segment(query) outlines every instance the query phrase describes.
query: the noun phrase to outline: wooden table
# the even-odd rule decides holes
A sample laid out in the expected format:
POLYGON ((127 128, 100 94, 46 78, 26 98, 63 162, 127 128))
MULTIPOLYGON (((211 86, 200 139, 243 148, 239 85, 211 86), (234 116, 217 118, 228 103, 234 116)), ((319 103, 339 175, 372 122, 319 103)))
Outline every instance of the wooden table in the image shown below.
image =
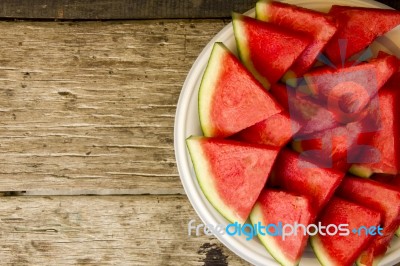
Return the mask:
MULTIPOLYGON (((137 1, 121 0, 109 1, 59 0, 55 1, 3 0, 0 4, 0 134, 0 220, 0 252, 1 264, 18 265, 110 265, 248 265, 244 261, 232 253, 213 237, 187 237, 187 223, 192 219, 200 221, 187 199, 179 179, 173 150, 173 129, 175 110, 182 84, 193 62, 208 41, 228 23, 231 9, 242 12, 254 6, 255 1, 202 0, 182 1, 137 1)), ((398 0, 386 1, 398 8, 398 0)))

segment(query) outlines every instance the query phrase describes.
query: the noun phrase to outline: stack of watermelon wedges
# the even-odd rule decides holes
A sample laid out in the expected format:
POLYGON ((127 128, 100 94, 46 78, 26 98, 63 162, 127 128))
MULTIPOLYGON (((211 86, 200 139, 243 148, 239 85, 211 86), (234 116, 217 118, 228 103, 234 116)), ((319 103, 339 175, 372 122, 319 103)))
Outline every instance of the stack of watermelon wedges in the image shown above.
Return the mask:
POLYGON ((380 234, 351 233, 347 235, 322 233, 293 235, 285 238, 266 234, 257 236, 269 253, 282 265, 298 265, 307 243, 310 243, 321 265, 377 265, 386 252, 400 225, 400 64, 397 57, 382 51, 373 54, 369 47, 372 42, 400 24, 399 11, 343 6, 333 6, 327 14, 279 2, 261 1, 256 4, 256 19, 233 12, 233 27, 238 51, 231 51, 222 43, 215 43, 199 89, 198 113, 203 136, 189 136, 186 141, 200 187, 211 204, 230 222, 260 224, 319 224, 325 226, 347 224, 350 230, 365 227, 381 228, 380 234))

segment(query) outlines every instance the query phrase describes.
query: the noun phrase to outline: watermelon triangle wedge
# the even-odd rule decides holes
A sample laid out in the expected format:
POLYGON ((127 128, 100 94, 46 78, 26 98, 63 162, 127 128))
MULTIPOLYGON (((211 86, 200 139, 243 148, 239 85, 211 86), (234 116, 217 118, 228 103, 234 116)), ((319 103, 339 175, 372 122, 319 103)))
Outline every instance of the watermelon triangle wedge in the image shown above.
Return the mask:
POLYGON ((340 125, 334 128, 315 133, 307 136, 303 136, 294 140, 292 144, 293 149, 298 152, 301 153, 305 152, 309 156, 311 160, 317 161, 319 165, 333 168, 343 172, 347 172, 353 162, 355 162, 359 157, 363 147, 359 147, 357 143, 359 134, 365 130, 362 122, 355 122, 344 125, 340 125))
POLYGON ((312 39, 307 35, 283 28, 271 23, 264 22, 237 13, 233 13, 233 21, 234 33, 238 49, 239 55, 243 63, 264 86, 269 89, 271 84, 275 83, 281 78, 310 43, 312 39))
MULTIPOLYGON (((305 197, 277 190, 265 189, 261 194, 256 203, 250 215, 251 224, 260 224, 265 227, 272 224, 277 226, 279 223, 293 225, 296 223, 307 226, 311 223, 314 216, 312 210, 310 201, 305 197)), ((259 238, 268 251, 281 265, 290 266, 298 265, 299 262, 307 243, 308 236, 301 227, 295 234, 288 236, 284 239, 280 235, 273 236, 277 229, 269 229, 267 230, 272 233, 271 235, 265 232, 264 235, 258 234, 259 238)))
POLYGON ((270 92, 278 102, 289 114, 290 118, 292 121, 292 127, 296 132, 295 137, 309 135, 324 130, 336 127, 338 123, 334 113, 328 110, 325 105, 322 104, 313 98, 313 96, 306 93, 305 92, 304 86, 299 86, 295 88, 278 83, 271 87, 270 92))
POLYGON ((312 36, 313 40, 291 67, 289 72, 291 73, 284 76, 292 78, 301 76, 313 66, 318 56, 322 51, 325 46, 335 33, 337 29, 335 20, 334 22, 331 17, 323 13, 276 1, 266 0, 268 1, 258 1, 256 5, 256 16, 259 20, 268 22, 312 36))
POLYGON ((278 147, 282 147, 286 145, 297 132, 299 130, 299 126, 296 122, 291 120, 289 116, 286 112, 283 112, 272 116, 252 126, 241 131, 233 136, 233 139, 238 139, 236 140, 252 143, 268 145, 278 147))
POLYGON ((231 52, 221 43, 215 43, 199 89, 199 100, 198 98, 200 123, 204 136, 209 137, 227 137, 268 118, 269 117, 282 111, 280 106, 276 102, 262 86, 231 52))
POLYGON ((348 200, 374 210, 381 213, 382 221, 382 226, 383 228, 382 235, 378 235, 362 254, 358 260, 358 265, 376 265, 380 259, 385 253, 393 236, 400 225, 400 191, 392 187, 373 180, 351 177, 345 177, 342 183, 338 189, 337 195, 348 200))
MULTIPOLYGON (((396 175, 396 176, 393 175, 377 174, 373 176, 372 179, 381 183, 387 184, 400 191, 400 175, 396 175)), ((399 227, 395 233, 399 238, 400 236, 400 225, 399 227)))
MULTIPOLYGON (((369 234, 355 234, 350 231, 364 226, 368 228, 374 226, 378 226, 381 219, 380 213, 357 204, 342 199, 334 196, 324 210, 319 220, 322 226, 326 227, 335 225, 337 229, 342 224, 346 224, 349 226, 341 228, 342 235, 337 232, 337 234, 330 235, 325 232, 323 233, 326 235, 318 234, 310 238, 311 245, 320 263, 325 266, 349 266, 353 265, 360 254, 368 245, 373 240, 373 236, 369 234), (349 234, 344 233, 345 229, 349 230, 349 234)), ((330 233, 336 230, 330 229, 330 233)))
POLYGON ((307 159, 303 156, 288 149, 283 149, 278 156, 271 172, 270 185, 284 189, 286 191, 306 196, 311 200, 315 214, 317 215, 330 199, 344 177, 344 173, 333 169, 323 169, 317 164, 307 159))
POLYGON ((364 109, 382 87, 399 68, 398 59, 394 56, 385 54, 366 63, 358 64, 349 63, 344 66, 340 66, 335 69, 327 66, 318 68, 309 72, 305 75, 305 79, 310 90, 322 105, 327 107, 330 111, 335 113, 339 121, 343 123, 348 123, 359 119, 356 114, 361 114, 364 109))
POLYGON ((337 32, 325 48, 325 53, 333 63, 340 63, 361 51, 372 43, 374 39, 388 32, 400 24, 400 11, 391 10, 368 8, 356 7, 338 6, 334 5, 328 13, 333 16, 339 24, 337 32), (345 48, 341 46, 339 41, 344 41, 347 45, 345 48))
POLYGON ((367 117, 370 125, 376 125, 377 130, 370 132, 366 132, 361 134, 358 140, 359 144, 365 145, 370 147, 363 156, 364 163, 355 164, 350 168, 350 172, 361 177, 370 177, 373 173, 396 174, 400 172, 400 130, 399 126, 400 122, 400 108, 398 103, 400 102, 400 73, 396 72, 382 90, 379 91, 377 96, 379 104, 374 113, 375 115, 367 117), (367 158, 370 162, 365 162, 367 158))
POLYGON ((269 174, 278 152, 278 148, 261 145, 255 145, 232 141, 214 138, 196 137, 191 136, 186 140, 187 144, 198 181, 203 192, 211 204, 228 220, 233 223, 236 222, 243 224, 247 219, 257 199, 267 180, 269 174))

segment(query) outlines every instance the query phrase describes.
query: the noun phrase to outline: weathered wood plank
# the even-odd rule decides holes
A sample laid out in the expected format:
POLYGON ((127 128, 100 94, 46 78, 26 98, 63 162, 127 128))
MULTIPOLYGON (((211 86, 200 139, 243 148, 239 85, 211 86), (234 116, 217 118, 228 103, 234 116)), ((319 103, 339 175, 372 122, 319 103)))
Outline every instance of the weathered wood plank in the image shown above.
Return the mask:
POLYGON ((200 220, 192 209, 185 196, 111 196, 97 197, 85 196, 59 197, 0 197, 0 255, 3 265, 222 265, 249 265, 227 249, 213 237, 203 236, 188 236, 187 229, 188 222, 192 219, 200 220))
POLYGON ((33 191, 53 190, 89 193, 103 193, 105 189, 110 193, 152 193, 156 194, 183 193, 176 167, 173 146, 173 127, 176 104, 185 78, 193 62, 204 46, 225 24, 222 20, 191 21, 186 19, 160 21, 56 23, 1 22, 0 59, 0 191, 33 191))
POLYGON ((231 11, 243 12, 254 7, 256 0, 190 0, 171 0, 167 1, 155 0, 104 0, 98 1, 74 0, 2 0, 0 4, 0 18, 45 19, 80 19, 84 20, 111 19, 150 19, 173 18, 226 18, 231 16, 231 11))
MULTIPOLYGON (((78 0, 3 0, 0 4, 0 18, 39 19, 77 19, 86 20, 109 19, 150 19, 173 18, 226 18, 230 17, 232 11, 243 12, 254 7, 256 0, 242 0, 238 1, 222 0, 173 0, 166 1, 154 0, 115 0, 111 1, 107 0, 96 1, 78 0)), ((379 0, 384 3, 396 9, 400 9, 400 2, 397 0, 379 0)))

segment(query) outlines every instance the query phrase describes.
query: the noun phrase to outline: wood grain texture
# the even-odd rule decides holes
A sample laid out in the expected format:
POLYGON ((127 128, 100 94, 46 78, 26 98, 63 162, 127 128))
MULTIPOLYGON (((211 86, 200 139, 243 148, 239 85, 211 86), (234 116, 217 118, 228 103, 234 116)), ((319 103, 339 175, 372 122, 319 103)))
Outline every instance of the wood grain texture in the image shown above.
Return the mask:
POLYGON ((231 11, 244 12, 254 7, 256 0, 169 0, 165 1, 157 0, 99 0, 95 1, 81 0, 2 0, 0 3, 0 18, 43 19, 79 19, 83 20, 112 19, 150 19, 173 18, 227 18, 231 16, 231 11))
POLYGON ((196 224, 201 222, 184 196, 107 196, 101 197, 83 196, 73 197, 0 197, 0 255, 2 265, 153 265, 218 265, 222 266, 231 265, 249 265, 236 256, 214 238, 203 235, 198 237, 188 235, 187 223, 192 219, 197 220, 196 224))
POLYGON ((27 191, 47 194, 47 190, 58 190, 57 194, 80 193, 149 193, 156 194, 183 193, 176 166, 173 147, 173 126, 176 106, 183 82, 193 62, 205 45, 226 23, 222 20, 204 20, 195 22, 188 20, 157 21, 56 23, 30 22, 0 22, 1 37, 0 42, 0 157, 0 191, 27 191))
MULTIPOLYGON (((0 3, 0 18, 39 19, 65 19, 74 20, 78 19, 83 20, 114 19, 149 19, 172 18, 229 18, 231 15, 231 11, 244 12, 254 7, 256 0, 172 0, 165 1, 155 0, 99 0, 95 1, 81 0, 2 0, 0 3)), ((397 0, 381 0, 380 2, 384 3, 396 9, 400 9, 400 2, 397 0)))

